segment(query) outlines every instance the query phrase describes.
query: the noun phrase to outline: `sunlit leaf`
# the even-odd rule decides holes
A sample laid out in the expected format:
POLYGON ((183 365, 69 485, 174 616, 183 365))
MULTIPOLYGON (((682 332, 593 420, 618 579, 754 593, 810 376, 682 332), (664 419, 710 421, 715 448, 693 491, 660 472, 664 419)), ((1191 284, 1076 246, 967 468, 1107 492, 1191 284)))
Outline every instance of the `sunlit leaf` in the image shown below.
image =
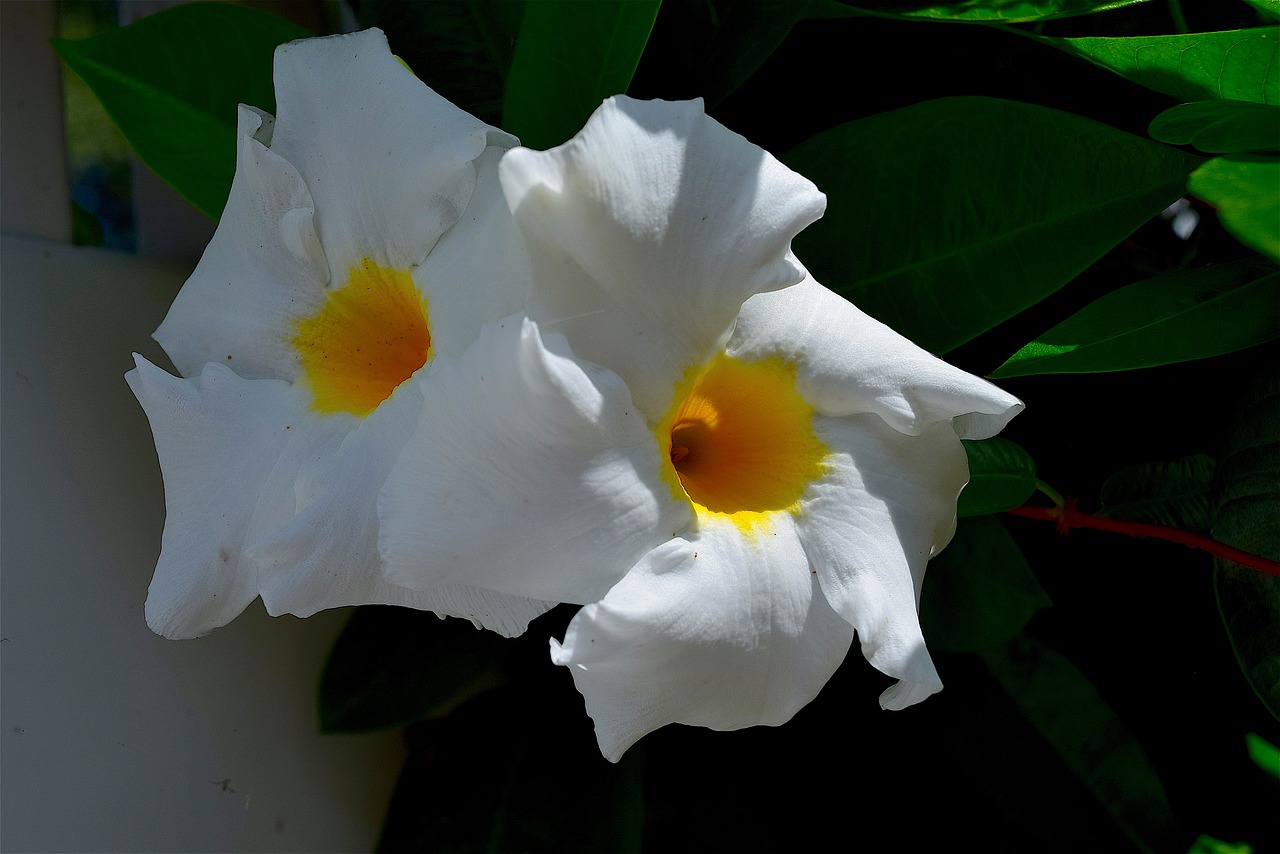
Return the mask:
POLYGON ((1148 131, 1154 139, 1171 144, 1189 144, 1206 153, 1230 153, 1280 150, 1280 106, 1236 101, 1214 100, 1178 105, 1163 112, 1152 121, 1148 131))
POLYGON ((940 353, 960 345, 1051 294, 1184 193, 1187 177, 1200 161, 1197 157, 1074 115, 1023 103, 987 98, 960 97, 935 100, 841 125, 811 138, 782 158, 786 163, 813 180, 829 197, 826 216, 798 236, 795 247, 815 277, 929 350, 940 353))
POLYGON ((234 173, 237 105, 243 102, 274 113, 272 66, 274 48, 281 43, 310 35, 306 30, 286 20, 244 6, 219 2, 182 4, 145 17, 128 26, 80 41, 53 40, 54 47, 69 67, 85 80, 136 152, 140 160, 208 216, 217 219, 225 203, 234 173))
POLYGON ((1280 263, 1280 194, 1280 156, 1236 154, 1211 159, 1189 176, 1188 191, 1217 207, 1221 222, 1240 242, 1280 263))
POLYGON ((951 543, 929 565, 920 605, 922 627, 930 648, 951 652, 974 652, 993 648, 1008 641, 1020 631, 1035 612, 1051 604, 1018 547, 997 518, 962 519, 951 543))
POLYGON ((1045 42, 1113 71, 1139 84, 1183 101, 1222 99, 1280 105, 1280 27, 1265 27, 1243 30, 1163 36, 1118 38, 1042 38, 1045 42))
POLYGON ((999 437, 964 442, 970 471, 970 481, 958 499, 958 515, 962 517, 997 513, 1021 505, 1036 489, 1035 461, 1024 449, 1012 441, 999 437))
POLYGON ((1071 767, 1139 849, 1156 851, 1173 850, 1169 845, 1181 836, 1158 776, 1138 741, 1085 677, 1065 656, 1024 634, 997 649, 981 653, 984 663, 1067 765, 1071 767))
POLYGON ((1148 0, 952 0, 948 2, 871 2, 864 0, 854 4, 859 7, 876 10, 890 17, 995 23, 1015 23, 1039 21, 1089 14, 1143 3, 1148 0))
POLYGON ((319 699, 320 729, 325 732, 358 731, 395 727, 447 713, 461 703, 502 683, 505 678, 502 664, 503 638, 495 633, 478 630, 465 620, 440 618, 429 612, 389 606, 364 606, 356 609, 331 651, 322 676, 319 699))
POLYGON ((1211 525, 1211 503, 1210 488, 1216 464, 1211 456, 1198 454, 1167 462, 1142 463, 1121 469, 1106 480, 1101 489, 1099 515, 1120 519, 1168 526, 1196 533, 1207 534, 1211 525))
MULTIPOLYGON (((1256 385, 1240 403, 1239 415, 1232 427, 1214 479, 1214 510, 1212 536, 1227 544, 1273 560, 1280 559, 1280 371, 1271 370, 1270 375, 1256 385)), ((1273 715, 1280 719, 1280 578, 1215 559, 1215 582, 1219 609, 1239 663, 1250 684, 1273 715)))
POLYGON ((1229 843, 1207 835, 1200 835, 1188 850, 1186 854, 1254 854, 1254 849, 1247 843, 1229 843))
POLYGON ((558 145, 574 135, 606 96, 625 93, 643 52, 660 5, 660 0, 543 0, 527 5, 503 97, 503 126, 530 147, 543 149, 558 145))
POLYGON ((1028 343, 993 372, 994 377, 1129 370, 1210 357, 1232 352, 1280 337, 1280 270, 1266 259, 1252 258, 1235 262, 1165 274, 1115 290, 1028 343))

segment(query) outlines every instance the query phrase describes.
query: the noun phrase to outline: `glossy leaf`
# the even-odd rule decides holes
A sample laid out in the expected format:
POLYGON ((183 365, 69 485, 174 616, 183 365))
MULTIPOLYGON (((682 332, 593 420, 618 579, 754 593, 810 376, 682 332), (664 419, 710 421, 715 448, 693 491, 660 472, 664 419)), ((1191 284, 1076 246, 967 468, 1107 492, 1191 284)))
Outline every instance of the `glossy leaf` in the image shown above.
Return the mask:
POLYGON ((661 0, 544 0, 527 5, 503 97, 504 128, 519 137, 529 147, 543 149, 558 145, 572 137, 607 96, 625 93, 647 43, 661 0))
POLYGON ((1024 449, 1012 441, 999 437, 983 440, 965 440, 963 444, 967 454, 970 472, 970 481, 959 497, 957 509, 960 517, 987 515, 1000 512, 1023 504, 1036 489, 1035 461, 1024 449))
POLYGON ((951 544, 929 563, 920 606, 922 626, 929 648, 950 652, 975 652, 995 648, 1017 635, 1035 613, 1051 604, 1017 545, 999 520, 987 518, 961 520, 951 544))
MULTIPOLYGON (((1214 481, 1213 537, 1234 547, 1275 560, 1280 558, 1280 374, 1274 367, 1240 403, 1239 415, 1233 424, 1214 481)), ((1215 559, 1215 583, 1219 609, 1242 671, 1267 708, 1280 719, 1280 578, 1215 559)))
POLYGON ((811 138, 782 158, 788 165, 810 178, 828 195, 827 215, 796 238, 796 249, 816 278, 926 348, 941 354, 969 340, 1051 294, 1183 194, 1187 176, 1200 161, 1196 157, 1077 116, 1028 104, 988 98, 961 97, 936 100, 841 125, 811 138))
POLYGON ((1042 374, 1106 372, 1137 369, 1223 355, 1280 337, 1280 269, 1265 259, 1253 258, 1224 264, 1169 273, 1121 288, 1093 302, 1016 352, 991 375, 998 378, 1042 374))
POLYGON ((1243 30, 1163 36, 1116 38, 1045 38, 1041 40, 1107 69, 1143 86, 1187 102, 1220 99, 1280 105, 1280 27, 1265 27, 1243 30))
POLYGON ((1280 263, 1280 191, 1280 156, 1238 154, 1215 158, 1197 169, 1190 177, 1188 184, 1190 192, 1217 207, 1221 223, 1243 244, 1280 263))
POLYGON ((1148 0, 951 0, 950 2, 920 3, 921 8, 903 9, 904 4, 900 2, 882 3, 856 3, 860 7, 874 9, 890 17, 931 19, 936 20, 1011 24, 1048 20, 1090 14, 1142 3, 1148 0))
POLYGON ((502 656, 504 652, 501 635, 477 629, 463 619, 442 619, 429 612, 389 606, 364 606, 357 608, 332 649, 322 676, 319 699, 320 729, 324 732, 362 731, 399 726, 445 714, 468 699, 501 684, 505 679, 502 656))
POLYGON ((999 648, 982 654, 983 662, 1058 754, 1079 777, 1140 850, 1165 851, 1181 836, 1158 776, 1140 744, 1119 717, 1110 708, 1087 678, 1061 653, 1023 634, 999 648))
POLYGON ((234 172, 237 104, 244 103, 275 113, 271 66, 276 45, 311 34, 287 20, 243 6, 218 2, 184 4, 150 15, 122 28, 79 41, 52 40, 63 61, 89 84, 142 162, 207 215, 216 219, 224 206, 234 172))
POLYGON ((1145 463, 1127 467, 1115 473, 1104 482, 1100 495, 1101 505, 1098 515, 1138 522, 1163 525, 1205 535, 1211 527, 1211 483, 1216 464, 1212 457, 1200 453, 1173 461, 1145 463))
POLYGON ((1180 145, 1189 144, 1206 153, 1229 153, 1271 151, 1280 150, 1280 106, 1236 101, 1213 100, 1178 105, 1163 112, 1152 121, 1148 131, 1153 138, 1163 142, 1180 145))

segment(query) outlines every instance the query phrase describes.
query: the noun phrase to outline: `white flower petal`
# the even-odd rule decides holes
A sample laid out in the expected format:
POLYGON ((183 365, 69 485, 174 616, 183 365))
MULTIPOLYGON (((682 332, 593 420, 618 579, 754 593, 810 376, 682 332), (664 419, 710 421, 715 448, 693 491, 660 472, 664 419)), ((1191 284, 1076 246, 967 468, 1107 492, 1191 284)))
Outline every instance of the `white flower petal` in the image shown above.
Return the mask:
POLYGON ((995 434, 1024 407, 1022 403, 993 384, 954 367, 922 349, 807 276, 803 282, 780 291, 755 295, 744 303, 728 348, 729 354, 748 359, 779 355, 797 364, 800 393, 822 414, 838 416, 874 412, 899 431, 915 435, 942 421, 955 420, 955 431, 963 438, 985 438, 995 434))
POLYGON ((722 343, 743 300, 751 294, 799 282, 801 271, 788 252, 792 237, 823 214, 826 199, 808 180, 786 168, 766 152, 706 116, 701 101, 645 102, 619 97, 607 100, 572 141, 547 153, 515 148, 501 162, 500 173, 507 200, 535 253, 535 297, 531 315, 548 330, 565 334, 578 356, 620 372, 643 411, 654 417, 669 405, 671 389, 687 367, 702 362, 722 343))
POLYGON ((780 514, 771 532, 758 532, 753 541, 728 522, 707 522, 691 540, 672 539, 646 556, 601 602, 584 607, 570 623, 563 645, 551 640, 552 661, 569 667, 593 720, 603 755, 614 762, 641 736, 669 723, 682 723, 722 730, 784 723, 815 696, 841 663, 852 641, 852 627, 832 611, 818 588, 789 517, 780 514))
POLYGON ((533 322, 512 318, 486 326, 476 344, 459 360, 437 360, 422 387, 424 397, 416 428, 379 499, 380 543, 388 578, 395 584, 424 589, 448 583, 461 583, 540 600, 582 602, 600 598, 641 555, 693 521, 689 506, 676 503, 660 478, 658 441, 632 405, 625 386, 616 375, 573 359, 562 339, 550 335, 545 343, 533 322))
POLYGON ((260 564, 259 590, 269 614, 291 613, 304 618, 326 608, 367 604, 399 605, 472 620, 477 625, 510 637, 523 633, 530 621, 555 605, 460 585, 418 591, 389 583, 384 576, 378 549, 377 497, 400 450, 412 432, 420 398, 416 378, 401 387, 346 437, 336 454, 303 473, 298 479, 297 500, 300 510, 292 520, 251 547, 248 554, 260 564))
POLYGON ((918 617, 918 600, 927 562, 949 542, 955 530, 957 496, 969 478, 966 455, 950 423, 938 423, 914 437, 894 430, 873 413, 839 418, 815 417, 814 423, 820 439, 835 452, 827 460, 827 473, 807 488, 797 522, 804 547, 817 572, 826 600, 856 629, 864 656, 875 668, 902 681, 883 695, 881 701, 886 708, 899 708, 927 697, 943 687, 923 642, 918 617))
POLYGON ((382 31, 373 29, 362 32, 293 42, 276 48, 274 81, 278 107, 271 148, 299 169, 320 213, 316 225, 336 279, 351 265, 366 257, 383 266, 401 268, 421 263, 441 235, 463 215, 475 183, 474 161, 491 141, 506 148, 516 140, 462 111, 424 85, 391 54, 382 31))
POLYGON ((294 512, 294 485, 299 471, 335 451, 351 424, 340 416, 322 419, 309 415, 303 393, 279 380, 244 380, 220 364, 210 363, 198 377, 180 380, 137 356, 137 367, 125 376, 150 420, 163 475, 167 510, 161 553, 146 604, 147 622, 155 632, 170 638, 197 637, 234 619, 258 594, 258 573, 243 548, 265 532, 287 520, 294 512))
POLYGON ((312 199, 296 168, 253 137, 264 121, 263 113, 241 106, 239 116, 237 165, 230 195, 216 232, 195 270, 176 297, 166 317, 154 336, 184 376, 195 376, 207 362, 225 363, 244 378, 277 378, 293 381, 299 376, 298 357, 290 341, 293 320, 313 312, 323 299, 329 265, 314 232, 312 199))

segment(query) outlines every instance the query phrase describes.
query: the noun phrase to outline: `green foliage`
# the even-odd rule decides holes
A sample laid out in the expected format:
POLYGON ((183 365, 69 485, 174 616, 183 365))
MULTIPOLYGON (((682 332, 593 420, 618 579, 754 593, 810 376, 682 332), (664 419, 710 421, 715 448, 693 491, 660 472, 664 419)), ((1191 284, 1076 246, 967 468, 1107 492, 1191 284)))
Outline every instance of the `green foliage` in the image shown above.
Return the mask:
POLYGON ((1203 453, 1167 462, 1145 463, 1121 469, 1105 481, 1101 489, 1101 505, 1098 515, 1127 520, 1173 527, 1206 535, 1211 525, 1210 488, 1216 465, 1213 458, 1203 453))
POLYGON ((943 354, 1052 294, 1155 214, 1179 197, 1197 158, 1067 113, 1011 101, 969 97, 940 99, 845 124, 810 139, 782 158, 788 165, 811 178, 830 197, 826 216, 796 239, 797 251, 819 280, 927 349, 943 354))
POLYGON ((399 726, 446 714, 467 699, 500 685, 505 679, 502 657, 506 649, 500 636, 476 629, 461 619, 444 620, 428 612, 389 606, 364 606, 357 608, 332 649, 321 680, 319 699, 320 729, 324 732, 364 731, 399 726))
POLYGON ((1183 101, 1201 101, 1213 99, 1244 101, 1266 104, 1280 104, 1280 54, 1277 50, 1280 28, 1272 28, 1149 37, 1042 39, 1047 43, 1113 71, 1135 82, 1183 101))
POLYGON ((242 6, 213 2, 183 4, 141 19, 133 25, 79 41, 53 40, 53 46, 71 69, 81 76, 101 101, 141 160, 207 215, 216 219, 224 206, 234 172, 237 105, 244 102, 274 113, 271 63, 276 45, 312 34, 283 19, 242 6))
POLYGON ((926 640, 931 648, 952 652, 978 652, 993 649, 1007 642, 1020 632, 1035 613, 1051 604, 1019 549, 998 518, 987 517, 961 520, 951 544, 930 562, 921 602, 921 620, 926 640))
POLYGON ((963 442, 968 459, 971 479, 958 500, 958 515, 962 517, 997 513, 1021 505, 1032 495, 1036 487, 1035 463, 1029 453, 1012 441, 999 437, 983 440, 967 440, 963 442))
POLYGON ((626 92, 648 39, 661 0, 590 0, 581 3, 570 0, 542 0, 526 7, 503 99, 503 126, 530 147, 544 149, 561 144, 574 135, 605 97, 626 92))
POLYGON ((1246 843, 1228 843, 1207 835, 1200 835, 1188 850, 1188 854, 1253 854, 1254 849, 1246 843))
POLYGON ((860 2, 858 6, 879 11, 884 14, 905 19, 927 19, 984 23, 1023 23, 1078 16, 1130 6, 1148 0, 950 0, 950 2, 922 2, 912 3, 890 2, 860 2))
POLYGON ((1206 153, 1227 153, 1273 151, 1280 150, 1280 106, 1239 101, 1214 100, 1189 103, 1170 108, 1155 118, 1150 125, 1149 132, 1154 139, 1171 144, 1191 145, 1206 153))
POLYGON ((1256 765, 1278 781, 1280 781, 1280 749, 1255 733, 1246 733, 1246 746, 1249 753, 1256 765))
POLYGON ((1280 156, 1238 154, 1216 158, 1207 162, 1191 175, 1187 187, 1192 193, 1215 206, 1225 227, 1242 243, 1262 253, 1280 264, 1280 192, 1280 156))
MULTIPOLYGON (((1280 560, 1280 372, 1273 366, 1242 401, 1214 480, 1213 537, 1225 543, 1274 560, 1280 560)), ((1273 715, 1280 719, 1280 577, 1267 575, 1216 559, 1215 582, 1219 608, 1239 664, 1254 690, 1273 715)))
POLYGON ((1219 265, 1176 271, 1123 287, 1097 300, 1024 346, 991 374, 998 378, 1039 374, 1078 373, 1130 370, 1216 356, 1253 346, 1280 337, 1280 271, 1270 261, 1254 258, 1219 265))
POLYGON ((997 649, 983 653, 983 662, 1057 753, 1072 768, 1138 848, 1153 851, 1170 850, 1169 843, 1180 835, 1159 777, 1140 744, 1122 720, 1116 716, 1084 674, 1066 656, 1023 634, 997 649))

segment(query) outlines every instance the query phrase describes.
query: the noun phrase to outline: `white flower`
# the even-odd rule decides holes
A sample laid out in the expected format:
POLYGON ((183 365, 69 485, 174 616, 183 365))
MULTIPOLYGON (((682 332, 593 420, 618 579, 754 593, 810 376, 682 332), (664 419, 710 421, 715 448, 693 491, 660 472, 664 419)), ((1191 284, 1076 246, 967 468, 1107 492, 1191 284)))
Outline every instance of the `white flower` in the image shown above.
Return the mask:
POLYGON ((165 637, 198 636, 233 619, 259 594, 270 612, 308 615, 326 607, 367 603, 401 604, 469 618, 507 634, 517 634, 551 603, 522 600, 461 584, 419 592, 385 582, 377 554, 376 496, 425 398, 443 411, 466 406, 466 392, 433 387, 434 366, 452 360, 484 363, 485 356, 467 351, 486 323, 524 309, 528 266, 497 183, 497 159, 517 141, 459 110, 422 84, 392 56, 380 31, 283 44, 275 57, 276 119, 243 105, 239 111, 237 165, 233 187, 215 236, 155 335, 185 379, 176 378, 140 357, 127 378, 151 423, 165 484, 167 514, 160 557, 145 606, 148 624, 165 637))
MULTIPOLYGON (((954 534, 956 498, 969 477, 961 439, 991 436, 1023 407, 1014 397, 929 355, 808 277, 788 248, 794 235, 821 214, 826 200, 809 182, 704 115, 700 103, 639 102, 619 97, 604 104, 575 139, 552 151, 511 150, 500 165, 503 188, 530 248, 536 282, 530 315, 563 335, 576 355, 620 374, 652 438, 624 486, 653 488, 663 525, 655 544, 599 601, 580 609, 561 644, 552 640, 552 660, 569 667, 593 719, 603 755, 614 761, 641 736, 672 721, 721 729, 783 723, 815 696, 842 661, 855 635, 868 662, 899 681, 880 698, 885 707, 902 709, 942 687, 921 636, 916 607, 926 564, 954 534)), ((618 570, 601 559, 598 573, 611 580, 618 570)))

